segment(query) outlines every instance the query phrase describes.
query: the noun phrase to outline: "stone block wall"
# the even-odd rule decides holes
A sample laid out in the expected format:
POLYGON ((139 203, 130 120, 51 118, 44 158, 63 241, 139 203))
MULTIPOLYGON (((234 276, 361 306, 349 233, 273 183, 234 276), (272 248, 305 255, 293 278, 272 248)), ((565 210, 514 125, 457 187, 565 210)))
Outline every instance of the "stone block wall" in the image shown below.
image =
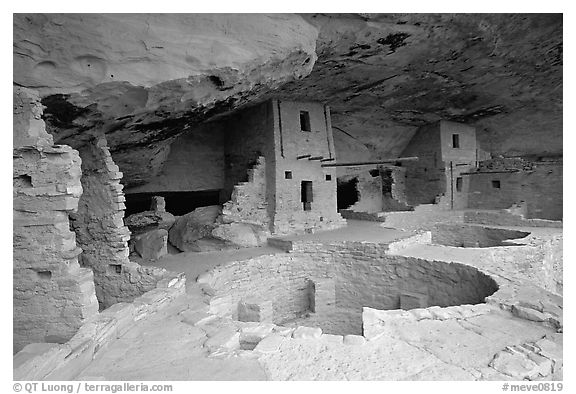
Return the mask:
POLYGON ((68 214, 77 209, 79 198, 82 193, 80 159, 76 150, 64 145, 53 145, 51 136, 46 132, 41 118, 42 108, 37 94, 29 89, 14 88, 13 169, 13 344, 15 353, 32 342, 64 342, 71 338, 86 320, 98 314, 98 305, 95 294, 93 275, 90 269, 80 267, 77 256, 82 251, 76 245, 74 233, 70 231, 68 214))
POLYGON ((336 279, 336 308, 340 317, 340 329, 344 329, 348 333, 358 333, 361 322, 362 307, 369 307, 383 310, 401 308, 400 299, 403 294, 419 294, 427 297, 430 306, 447 306, 465 304, 474 304, 483 302, 485 297, 495 292, 497 287, 493 280, 474 268, 468 266, 386 254, 388 247, 384 245, 361 243, 349 243, 325 245, 306 244, 299 245, 298 251, 305 255, 311 255, 319 259, 327 251, 331 252, 332 265, 334 270, 331 274, 336 279))
POLYGON ((96 286, 96 294, 102 310, 118 302, 128 302, 155 287, 157 281, 161 279, 166 271, 153 267, 142 267, 128 260, 129 253, 128 242, 131 233, 124 224, 124 197, 121 184, 122 174, 113 162, 104 137, 100 136, 78 149, 82 160, 82 185, 84 192, 80 199, 78 211, 71 215, 73 228, 76 235, 77 242, 83 251, 80 257, 81 265, 92 269, 96 286))
POLYGON ((280 151, 281 157, 288 159, 295 159, 299 156, 306 155, 328 159, 335 157, 333 137, 331 128, 329 108, 320 103, 312 102, 295 102, 276 100, 272 101, 279 107, 278 114, 278 120, 281 124, 280 131, 280 137, 276 142, 277 151, 280 151), (310 122, 310 131, 301 131, 300 115, 301 111, 308 113, 310 122))
POLYGON ((477 149, 476 132, 475 128, 464 124, 444 120, 439 123, 442 154, 443 159, 445 162, 462 163, 467 163, 475 166, 477 159, 477 149), (459 136, 459 147, 453 147, 453 142, 452 137, 455 133, 459 136))
POLYGON ((329 264, 312 264, 310 259, 303 256, 296 257, 289 254, 262 256, 252 259, 240 261, 217 267, 208 273, 200 276, 197 281, 208 285, 214 290, 215 296, 210 303, 211 311, 226 316, 231 316, 237 320, 238 302, 255 303, 251 300, 272 301, 273 305, 273 322, 278 323, 293 319, 310 310, 309 287, 309 278, 328 278, 329 264))
POLYGON ((433 124, 419 128, 400 156, 405 157, 417 156, 419 160, 402 163, 402 165, 406 170, 405 186, 408 205, 414 206, 422 204, 430 204, 435 202, 436 197, 444 193, 447 189, 445 166, 442 156, 440 130, 439 124, 433 124))
POLYGON ((385 226, 408 231, 421 230, 429 230, 434 227, 437 223, 463 223, 464 211, 449 210, 438 204, 424 204, 415 207, 414 211, 404 212, 386 212, 384 218, 385 226))
POLYGON ((524 160, 513 163, 509 162, 501 164, 497 161, 492 168, 490 162, 482 163, 483 171, 468 175, 469 181, 468 208, 475 209, 500 209, 507 208, 514 204, 523 201, 527 204, 527 219, 535 218, 553 220, 562 220, 563 214, 563 163, 560 159, 552 161, 535 161, 531 162, 524 160), (499 188, 494 187, 493 181, 499 181, 499 188))
POLYGON ((317 230, 338 228, 344 226, 346 222, 337 212, 336 189, 336 174, 334 168, 322 168, 319 161, 312 161, 307 159, 299 160, 277 159, 276 166, 276 194, 273 230, 275 234, 284 234, 308 231, 312 232, 317 230), (310 210, 305 210, 301 197, 302 181, 312 181, 312 198, 310 205, 310 210), (291 172, 291 179, 286 179, 286 172, 291 172), (329 174, 330 180, 326 179, 329 174))
POLYGON ((489 225, 512 226, 537 227, 541 227, 562 228, 563 224, 562 221, 557 221, 541 219, 527 219, 522 215, 518 214, 512 210, 508 209, 490 210, 471 210, 469 209, 464 212, 463 218, 465 223, 485 224, 489 225))

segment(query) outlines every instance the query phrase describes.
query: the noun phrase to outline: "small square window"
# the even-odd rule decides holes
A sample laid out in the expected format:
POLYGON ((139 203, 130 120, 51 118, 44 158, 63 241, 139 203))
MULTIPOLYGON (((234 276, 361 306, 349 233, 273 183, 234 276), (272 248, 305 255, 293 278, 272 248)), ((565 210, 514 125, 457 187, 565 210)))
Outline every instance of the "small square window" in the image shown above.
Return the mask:
POLYGON ((492 180, 492 187, 495 188, 500 189, 501 187, 501 185, 500 180, 492 180))
POLYGON ((300 121, 301 131, 311 132, 310 120, 310 117, 309 112, 305 111, 300 111, 300 121))
POLYGON ((332 179, 331 174, 326 174, 325 178, 327 182, 328 181, 332 181, 330 180, 332 179))
POLYGON ((453 148, 460 148, 459 134, 453 134, 452 137, 452 144, 453 148))
POLYGON ((122 272, 122 265, 118 264, 109 264, 109 272, 112 273, 121 274, 122 272))
POLYGON ((292 172, 290 171, 285 171, 285 179, 292 179, 292 172))

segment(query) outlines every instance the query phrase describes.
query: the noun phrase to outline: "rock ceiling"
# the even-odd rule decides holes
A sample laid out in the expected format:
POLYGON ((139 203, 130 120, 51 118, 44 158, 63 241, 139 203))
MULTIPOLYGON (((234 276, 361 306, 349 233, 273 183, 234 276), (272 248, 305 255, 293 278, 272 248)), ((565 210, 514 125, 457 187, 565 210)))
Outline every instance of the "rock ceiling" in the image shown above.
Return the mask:
POLYGON ((562 154, 562 14, 426 14, 266 15, 184 14, 166 15, 62 14, 15 14, 14 19, 14 84, 39 90, 44 106, 47 126, 57 142, 77 146, 95 133, 105 132, 114 158, 124 172, 127 185, 142 183, 159 170, 175 137, 214 117, 272 96, 290 100, 323 101, 331 106, 336 143, 342 157, 353 158, 353 152, 367 152, 375 159, 398 155, 418 126, 444 118, 476 126, 481 147, 498 155, 562 154))

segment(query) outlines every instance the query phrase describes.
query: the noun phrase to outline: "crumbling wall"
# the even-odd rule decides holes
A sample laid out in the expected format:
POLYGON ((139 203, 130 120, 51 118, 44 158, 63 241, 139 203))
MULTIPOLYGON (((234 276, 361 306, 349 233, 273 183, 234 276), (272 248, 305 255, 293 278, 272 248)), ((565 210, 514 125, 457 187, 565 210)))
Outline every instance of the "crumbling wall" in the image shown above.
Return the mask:
POLYGON ((70 231, 68 214, 77 209, 82 189, 80 182, 80 159, 76 150, 64 145, 53 145, 52 137, 45 131, 41 106, 38 95, 29 89, 14 88, 13 101, 14 110, 13 145, 13 341, 15 353, 28 344, 36 342, 64 342, 70 339, 87 319, 98 314, 98 304, 96 299, 92 271, 79 266, 77 255, 82 251, 76 245, 74 233, 70 231))
POLYGON ((379 172, 374 174, 366 170, 358 173, 356 177, 358 180, 356 186, 358 194, 358 201, 347 209, 357 212, 365 212, 370 213, 381 212, 383 209, 383 198, 382 179, 379 172))
POLYGON ((227 223, 236 222, 253 224, 262 226, 263 228, 268 229, 270 219, 268 213, 266 190, 266 163, 264 157, 259 157, 256 166, 248 171, 248 181, 237 184, 233 189, 231 200, 224 204, 222 214, 222 222, 227 223))
POLYGON ((406 211, 414 209, 408 204, 408 197, 406 187, 406 168, 394 166, 393 167, 379 166, 379 170, 382 181, 382 211, 386 212, 395 211, 406 211))
POLYGON ((229 200, 235 185, 248 181, 248 170, 252 168, 257 164, 259 157, 264 156, 269 167, 273 165, 273 115, 272 100, 246 109, 232 115, 221 122, 221 126, 224 130, 225 154, 225 184, 224 197, 229 200))
POLYGON ((123 222, 125 205, 121 182, 122 173, 112 159, 104 137, 100 136, 78 149, 82 160, 82 185, 84 192, 80 200, 77 212, 71 215, 73 228, 76 234, 78 244, 83 250, 80 259, 81 265, 93 269, 97 297, 102 310, 118 302, 129 302, 147 291, 152 290, 165 271, 154 267, 143 267, 129 261, 128 241, 130 237, 130 232, 123 222))
POLYGON ((562 159, 540 161, 518 160, 507 160, 500 158, 481 163, 479 172, 469 175, 469 181, 468 208, 477 209, 506 209, 515 203, 526 202, 527 206, 526 219, 537 218, 555 220, 562 220, 563 214, 563 164, 562 159))

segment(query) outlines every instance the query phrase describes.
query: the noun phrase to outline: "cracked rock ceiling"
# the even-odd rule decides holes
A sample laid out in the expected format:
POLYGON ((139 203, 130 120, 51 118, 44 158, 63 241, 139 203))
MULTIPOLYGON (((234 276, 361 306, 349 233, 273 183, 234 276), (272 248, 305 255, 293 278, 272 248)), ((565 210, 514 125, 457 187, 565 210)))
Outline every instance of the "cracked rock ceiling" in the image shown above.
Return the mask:
POLYGON ((337 152, 342 159, 388 158, 399 155, 418 126, 444 118, 477 126, 480 147, 498 155, 562 155, 562 96, 563 26, 561 14, 313 14, 309 15, 217 14, 14 14, 14 84, 39 90, 45 109, 44 118, 56 141, 77 147, 95 133, 106 133, 113 157, 125 174, 124 183, 128 186, 144 183, 160 170, 174 138, 210 119, 270 97, 327 103, 331 108, 337 152))

